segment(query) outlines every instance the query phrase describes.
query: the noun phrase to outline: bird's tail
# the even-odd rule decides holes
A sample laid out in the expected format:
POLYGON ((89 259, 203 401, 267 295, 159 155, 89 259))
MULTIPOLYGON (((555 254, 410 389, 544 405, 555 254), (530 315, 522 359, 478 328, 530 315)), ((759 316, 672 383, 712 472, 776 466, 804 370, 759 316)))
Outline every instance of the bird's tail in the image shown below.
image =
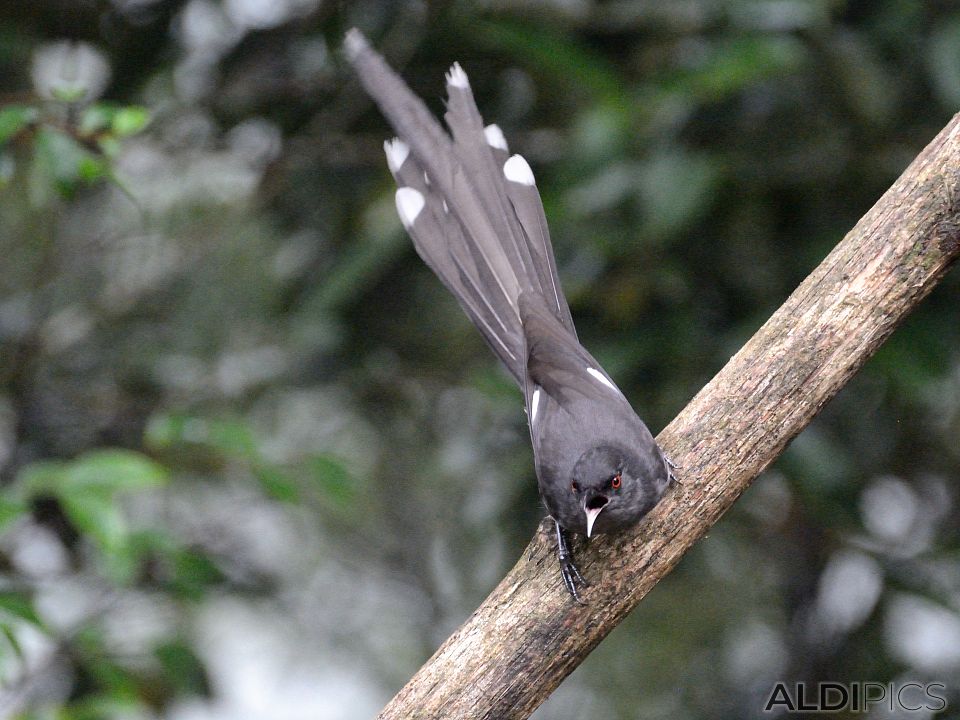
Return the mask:
POLYGON ((525 374, 524 341, 518 302, 522 293, 538 293, 560 322, 576 337, 570 312, 558 279, 555 261, 540 197, 529 165, 521 155, 510 156, 502 131, 495 125, 484 126, 464 70, 456 62, 446 76, 448 134, 420 100, 369 45, 363 35, 355 29, 346 34, 345 51, 362 84, 394 128, 398 137, 384 143, 388 165, 398 184, 396 199, 398 213, 420 256, 450 290, 496 354, 523 387, 525 374))

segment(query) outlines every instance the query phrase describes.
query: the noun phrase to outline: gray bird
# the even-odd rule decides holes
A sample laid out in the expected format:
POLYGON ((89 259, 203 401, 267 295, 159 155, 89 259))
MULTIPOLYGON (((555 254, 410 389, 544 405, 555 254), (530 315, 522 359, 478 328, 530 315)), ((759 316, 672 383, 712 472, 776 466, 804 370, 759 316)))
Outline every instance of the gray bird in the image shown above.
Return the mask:
POLYGON ((474 101, 467 75, 456 62, 446 76, 448 98, 445 118, 450 135, 355 28, 345 38, 346 55, 362 83, 399 136, 384 143, 388 167, 397 182, 396 203, 398 213, 420 256, 451 292, 524 393, 540 496, 555 524, 558 556, 563 583, 578 603, 578 585, 588 585, 572 560, 567 532, 590 536, 620 530, 636 523, 657 504, 673 479, 671 464, 611 378, 580 343, 560 283, 543 208, 531 169, 522 155, 510 155, 502 130, 495 124, 485 126, 474 101))

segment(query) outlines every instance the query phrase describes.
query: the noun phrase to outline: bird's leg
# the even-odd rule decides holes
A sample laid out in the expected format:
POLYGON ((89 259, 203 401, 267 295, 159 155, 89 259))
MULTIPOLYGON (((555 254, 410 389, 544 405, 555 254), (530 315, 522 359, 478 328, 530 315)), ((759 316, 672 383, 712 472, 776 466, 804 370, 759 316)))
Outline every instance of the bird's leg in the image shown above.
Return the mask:
POLYGON ((554 517, 557 541, 557 553, 562 579, 567 590, 578 604, 584 605, 577 592, 577 583, 588 588, 591 584, 585 580, 574 563, 566 532, 554 517))

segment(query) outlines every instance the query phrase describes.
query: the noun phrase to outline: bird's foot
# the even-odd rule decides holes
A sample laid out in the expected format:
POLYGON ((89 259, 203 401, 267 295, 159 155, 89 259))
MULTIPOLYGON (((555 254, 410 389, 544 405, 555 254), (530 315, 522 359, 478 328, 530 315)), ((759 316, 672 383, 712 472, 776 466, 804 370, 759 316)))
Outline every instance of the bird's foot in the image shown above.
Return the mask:
POLYGON ((590 583, 581 575, 573 560, 566 532, 554 518, 557 540, 557 555, 564 584, 574 601, 581 605, 586 605, 579 596, 577 589, 578 585, 584 587, 589 587, 590 583))
POLYGON ((664 462, 667 467, 669 485, 682 485, 682 483, 673 471, 680 469, 678 465, 673 462, 666 454, 661 451, 664 462))

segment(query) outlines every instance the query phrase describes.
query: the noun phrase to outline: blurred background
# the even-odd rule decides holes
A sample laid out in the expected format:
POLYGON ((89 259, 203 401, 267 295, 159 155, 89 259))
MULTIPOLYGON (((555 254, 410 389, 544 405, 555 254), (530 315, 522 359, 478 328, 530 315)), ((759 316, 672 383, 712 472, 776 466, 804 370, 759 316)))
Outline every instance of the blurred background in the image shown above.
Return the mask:
MULTIPOLYGON (((417 258, 397 219, 381 143, 391 132, 346 68, 339 48, 344 30, 358 25, 435 111, 442 112, 443 72, 458 59, 469 74, 481 110, 533 164, 580 336, 657 432, 684 406, 856 222, 960 106, 960 6, 948 0, 683 0, 420 2, 289 0, 36 0, 3 4, 0 29, 0 718, 331 719, 371 718, 512 566, 541 519, 521 398, 452 299, 417 258)), ((960 315, 954 271, 713 530, 536 713, 535 718, 759 717, 776 681, 939 681, 949 688, 947 716, 958 717, 960 668, 960 315)))

